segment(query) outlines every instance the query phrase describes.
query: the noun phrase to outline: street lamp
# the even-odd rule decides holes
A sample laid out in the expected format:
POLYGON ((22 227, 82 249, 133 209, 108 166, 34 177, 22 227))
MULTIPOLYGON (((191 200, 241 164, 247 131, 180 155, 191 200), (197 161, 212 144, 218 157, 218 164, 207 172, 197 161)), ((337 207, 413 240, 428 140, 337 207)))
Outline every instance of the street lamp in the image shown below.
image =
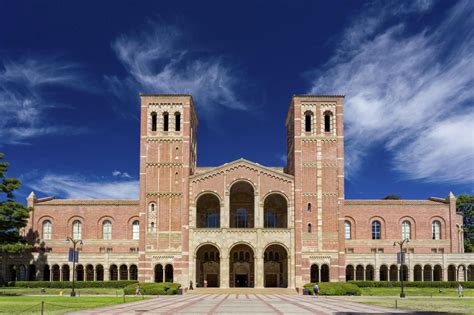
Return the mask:
POLYGON ((69 237, 67 237, 66 243, 69 245, 71 242, 73 246, 73 253, 72 257, 73 265, 73 269, 72 286, 72 290, 70 294, 71 298, 72 297, 76 296, 75 289, 74 290, 75 278, 75 271, 76 253, 76 249, 77 245, 83 246, 83 241, 81 240, 74 240, 73 238, 69 237))
POLYGON ((400 271, 401 289, 400 298, 404 298, 405 297, 403 281, 403 271, 404 259, 403 246, 406 242, 407 246, 409 242, 409 239, 407 238, 400 241, 398 241, 394 242, 393 246, 397 246, 397 244, 400 248, 400 271))

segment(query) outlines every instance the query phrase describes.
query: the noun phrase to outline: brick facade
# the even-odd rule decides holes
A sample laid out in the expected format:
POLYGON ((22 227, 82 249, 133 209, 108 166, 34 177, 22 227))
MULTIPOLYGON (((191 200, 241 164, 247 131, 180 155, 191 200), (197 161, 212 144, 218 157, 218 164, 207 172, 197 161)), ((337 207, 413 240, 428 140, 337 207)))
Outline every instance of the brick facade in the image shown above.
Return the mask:
POLYGON ((138 279, 142 281, 175 281, 187 286, 191 280, 198 286, 204 285, 224 287, 299 287, 310 281, 343 281, 353 279, 389 280, 399 278, 395 242, 406 236, 411 240, 406 249, 406 269, 401 273, 407 280, 472 280, 474 276, 474 254, 463 254, 461 229, 462 215, 456 212, 454 196, 424 200, 344 200, 344 155, 343 96, 322 95, 318 96, 303 95, 292 98, 286 120, 287 134, 287 167, 267 167, 242 159, 214 167, 196 167, 197 151, 196 136, 198 121, 192 97, 188 95, 141 95, 140 156, 140 194, 138 200, 59 200, 48 197, 39 199, 32 193, 28 199, 28 205, 33 207, 25 235, 35 246, 34 252, 26 256, 2 256, 0 262, 3 279, 30 279, 67 280, 72 279, 72 264, 67 261, 68 246, 65 242, 66 237, 75 235, 83 240, 76 279, 84 280, 138 279))

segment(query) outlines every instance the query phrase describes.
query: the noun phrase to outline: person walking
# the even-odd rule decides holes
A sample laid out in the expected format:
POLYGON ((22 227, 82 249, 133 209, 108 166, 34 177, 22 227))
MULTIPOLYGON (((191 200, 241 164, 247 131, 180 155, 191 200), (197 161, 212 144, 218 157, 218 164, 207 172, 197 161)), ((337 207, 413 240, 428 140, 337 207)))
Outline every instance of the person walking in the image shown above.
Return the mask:
POLYGON ((194 282, 190 281, 189 290, 193 290, 193 283, 194 282))
POLYGON ((139 283, 137 283, 136 290, 135 289, 136 295, 137 296, 143 296, 141 291, 139 283))
POLYGON ((464 290, 461 284, 460 283, 457 289, 457 291, 459 298, 462 298, 463 296, 464 290))
POLYGON ((313 287, 314 295, 317 296, 319 295, 319 287, 317 283, 315 283, 313 287))

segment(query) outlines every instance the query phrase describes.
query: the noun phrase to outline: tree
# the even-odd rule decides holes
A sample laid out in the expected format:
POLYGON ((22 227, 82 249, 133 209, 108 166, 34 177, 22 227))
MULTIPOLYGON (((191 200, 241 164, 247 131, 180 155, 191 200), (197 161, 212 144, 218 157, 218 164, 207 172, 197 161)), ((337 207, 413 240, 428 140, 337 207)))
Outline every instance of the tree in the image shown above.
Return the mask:
POLYGON ((20 230, 26 226, 29 215, 29 210, 23 205, 15 201, 14 191, 18 189, 21 185, 20 181, 15 178, 8 178, 6 174, 9 164, 8 162, 3 161, 4 154, 0 152, 0 252, 16 253, 31 247, 21 238, 20 230))
POLYGON ((463 224, 464 226, 464 244, 465 252, 474 252, 474 195, 462 194, 456 199, 456 207, 458 212, 462 212, 464 216, 463 224))
POLYGON ((384 197, 383 200, 400 200, 401 198, 400 196, 396 195, 388 195, 384 197))

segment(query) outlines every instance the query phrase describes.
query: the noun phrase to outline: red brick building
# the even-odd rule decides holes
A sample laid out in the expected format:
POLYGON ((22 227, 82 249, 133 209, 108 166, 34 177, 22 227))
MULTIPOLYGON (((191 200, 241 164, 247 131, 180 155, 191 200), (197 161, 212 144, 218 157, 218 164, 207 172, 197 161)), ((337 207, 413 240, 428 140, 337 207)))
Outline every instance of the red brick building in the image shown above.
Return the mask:
POLYGON ((197 167, 196 136, 198 121, 192 97, 188 95, 141 95, 140 172, 140 194, 138 200, 62 200, 50 198, 37 198, 32 192, 27 201, 33 209, 25 234, 35 245, 35 251, 28 257, 1 257, 2 274, 5 279, 66 281, 72 279, 72 263, 68 262, 68 246, 65 241, 67 236, 83 240, 76 276, 78 281, 137 279, 144 281, 175 281, 187 286, 190 281, 201 287, 206 279, 209 287, 300 287, 309 281, 342 281, 354 279, 381 280, 397 280, 401 275, 407 280, 474 280, 474 254, 463 254, 462 215, 456 212, 454 196, 424 200, 346 200, 344 196, 344 155, 343 96, 323 95, 305 95, 292 97, 286 120, 287 136, 287 164, 285 168, 264 166, 242 159, 214 167, 197 167), (404 248, 406 260, 401 273, 397 261, 398 248, 393 242, 408 238, 411 242, 404 248))

